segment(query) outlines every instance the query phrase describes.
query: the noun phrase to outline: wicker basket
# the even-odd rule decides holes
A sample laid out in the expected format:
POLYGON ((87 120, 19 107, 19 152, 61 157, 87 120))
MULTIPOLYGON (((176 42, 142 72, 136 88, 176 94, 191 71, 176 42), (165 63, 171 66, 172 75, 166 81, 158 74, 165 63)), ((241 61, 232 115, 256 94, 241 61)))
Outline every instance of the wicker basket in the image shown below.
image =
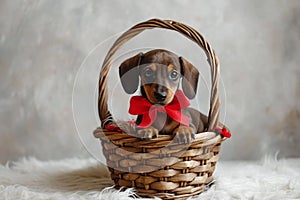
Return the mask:
POLYGON ((169 20, 153 19, 137 24, 121 35, 115 42, 109 51, 106 56, 101 70, 99 84, 99 95, 98 104, 99 116, 102 124, 102 128, 97 128, 94 132, 94 136, 101 140, 104 154, 107 160, 107 164, 111 173, 111 177, 114 181, 117 187, 134 187, 139 195, 143 197, 159 197, 163 199, 184 199, 201 193, 213 180, 212 175, 219 157, 220 145, 226 138, 212 130, 219 124, 219 109, 220 105, 219 92, 219 64, 218 59, 214 51, 205 39, 194 29, 184 24, 169 20), (154 28, 161 28, 174 30, 182 34, 196 43, 205 51, 211 70, 212 87, 211 89, 210 108, 208 117, 209 123, 207 132, 197 133, 194 141, 188 145, 177 144, 172 141, 173 135, 161 135, 157 138, 146 141, 118 131, 107 130, 103 128, 107 125, 115 123, 108 109, 108 87, 107 89, 108 74, 111 67, 113 56, 123 44, 146 29, 151 29, 154 28))

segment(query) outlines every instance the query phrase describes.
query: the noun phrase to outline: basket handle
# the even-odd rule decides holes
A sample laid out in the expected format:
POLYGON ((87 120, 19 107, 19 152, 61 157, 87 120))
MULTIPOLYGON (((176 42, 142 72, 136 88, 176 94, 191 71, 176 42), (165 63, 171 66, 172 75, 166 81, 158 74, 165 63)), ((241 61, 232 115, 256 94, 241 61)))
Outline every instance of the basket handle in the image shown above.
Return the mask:
POLYGON ((204 38, 201 34, 191 27, 181 23, 175 21, 169 20, 152 19, 140 23, 134 26, 122 34, 114 43, 108 52, 105 58, 101 69, 99 81, 98 109, 98 113, 103 127, 108 124, 113 122, 113 118, 111 114, 108 109, 108 89, 107 85, 108 79, 108 74, 110 70, 112 64, 112 60, 114 55, 121 46, 126 42, 135 36, 147 29, 157 28, 161 28, 173 30, 178 32, 182 34, 186 37, 198 44, 206 53, 207 59, 211 69, 211 87, 210 108, 208 118, 208 130, 211 130, 218 125, 219 119, 220 106, 219 87, 219 80, 220 74, 219 61, 217 56, 214 51, 210 45, 204 38))

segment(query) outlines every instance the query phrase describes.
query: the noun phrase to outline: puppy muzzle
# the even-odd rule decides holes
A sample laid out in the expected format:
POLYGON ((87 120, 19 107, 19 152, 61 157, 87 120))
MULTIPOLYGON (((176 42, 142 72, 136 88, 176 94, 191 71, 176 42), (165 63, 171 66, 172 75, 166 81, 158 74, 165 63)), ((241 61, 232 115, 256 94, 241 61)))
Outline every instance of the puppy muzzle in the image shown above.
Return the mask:
POLYGON ((158 103, 163 103, 168 97, 168 88, 164 86, 160 85, 158 85, 155 87, 154 96, 158 103))
POLYGON ((154 94, 154 96, 158 102, 162 102, 162 101, 166 100, 167 96, 167 92, 159 92, 155 91, 154 94))

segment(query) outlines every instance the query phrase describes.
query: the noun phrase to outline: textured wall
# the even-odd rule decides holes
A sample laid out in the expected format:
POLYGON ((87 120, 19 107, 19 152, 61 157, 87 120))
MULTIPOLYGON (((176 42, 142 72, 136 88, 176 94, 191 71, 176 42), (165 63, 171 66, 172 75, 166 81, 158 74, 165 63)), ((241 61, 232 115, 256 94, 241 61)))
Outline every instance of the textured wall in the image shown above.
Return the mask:
MULTIPOLYGON (((243 1, 237 0, 219 1, 192 0, 136 1, 132 0, 88 1, 31 0, 19 1, 2 0, 0 9, 0 162, 17 159, 22 156, 35 156, 42 159, 53 159, 74 156, 89 156, 76 133, 72 112, 72 90, 76 74, 83 60, 95 46, 109 37, 126 29, 140 21, 155 17, 178 20, 187 23, 203 33, 215 49, 220 58, 226 94, 226 118, 224 106, 222 110, 222 119, 232 129, 233 137, 223 145, 222 159, 257 159, 280 150, 280 156, 300 156, 300 124, 300 80, 300 0, 263 0, 243 1)), ((162 45, 182 54, 194 63, 198 62, 197 48, 189 43, 182 46, 181 42, 190 43, 174 37, 162 36, 154 32, 158 37, 145 36, 147 43, 136 42, 130 47, 157 46, 162 45)), ((82 139, 90 148, 92 130, 97 125, 97 121, 86 120, 85 127, 80 130, 82 139)), ((97 73, 85 72, 91 75, 87 84, 81 86, 82 95, 76 94, 84 97, 85 86, 97 83, 97 73)), ((100 49, 99 58, 90 58, 94 70, 98 70, 105 52, 100 49)), ((86 104, 93 104, 95 100, 86 98, 86 104)), ((207 101, 200 103, 207 111, 207 101)), ((121 93, 115 92, 115 99, 119 99, 121 93)), ((77 110, 84 112, 86 108, 82 107, 77 110)), ((83 97, 78 104, 84 105, 83 97)), ((203 69, 203 77, 208 76, 203 69)), ((118 81, 117 77, 113 77, 112 81, 118 81)), ((91 112, 92 118, 95 118, 95 113, 91 112)), ((88 111, 81 116, 88 115, 88 111)))

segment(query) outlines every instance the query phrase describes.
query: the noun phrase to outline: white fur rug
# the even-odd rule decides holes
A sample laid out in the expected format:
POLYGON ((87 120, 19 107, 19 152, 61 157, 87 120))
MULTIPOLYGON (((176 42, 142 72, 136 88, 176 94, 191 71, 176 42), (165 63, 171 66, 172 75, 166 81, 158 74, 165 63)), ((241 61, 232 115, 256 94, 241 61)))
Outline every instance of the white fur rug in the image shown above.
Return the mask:
MULTIPOLYGON (((134 189, 129 189, 124 192, 117 191, 111 188, 112 182, 105 167, 92 159, 69 159, 57 161, 52 161, 44 162, 31 158, 15 162, 9 163, 4 166, 0 166, 0 199, 11 200, 19 199, 32 200, 38 199, 59 200, 103 200, 133 200, 134 189)), ((279 160, 267 158, 260 162, 219 162, 215 174, 216 183, 207 191, 195 198, 199 200, 210 199, 249 199, 253 200, 270 199, 300 199, 300 159, 295 159, 279 160)))

